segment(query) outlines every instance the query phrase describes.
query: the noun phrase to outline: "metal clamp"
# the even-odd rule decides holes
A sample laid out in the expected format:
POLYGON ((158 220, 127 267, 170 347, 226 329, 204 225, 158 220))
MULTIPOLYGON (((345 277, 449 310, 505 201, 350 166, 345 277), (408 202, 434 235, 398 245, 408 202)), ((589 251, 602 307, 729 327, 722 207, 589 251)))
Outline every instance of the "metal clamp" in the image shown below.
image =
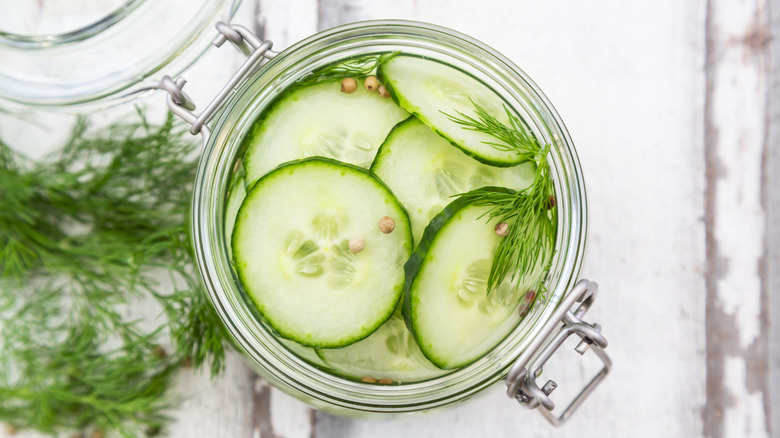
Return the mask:
POLYGON ((583 323, 582 318, 594 301, 599 287, 595 282, 582 279, 575 286, 559 306, 537 336, 510 369, 506 377, 507 395, 529 409, 544 407, 540 411, 553 425, 559 426, 566 422, 583 401, 605 377, 611 369, 611 360, 603 349, 607 347, 607 341, 600 332, 601 328, 598 324, 583 323), (536 380, 541 373, 543 367, 568 337, 576 333, 581 339, 575 350, 582 356, 590 346, 603 363, 603 367, 580 392, 558 417, 553 412, 555 405, 548 395, 557 388, 556 382, 549 380, 540 388, 536 380), (542 345, 562 323, 563 325, 549 343, 542 349, 542 345), (581 303, 574 311, 574 304, 581 303))
POLYGON ((261 65, 264 59, 271 59, 278 54, 271 50, 273 43, 269 41, 263 41, 245 27, 220 21, 215 25, 220 34, 212 43, 217 47, 221 47, 226 41, 230 41, 235 47, 247 56, 246 60, 235 74, 199 115, 194 114, 195 105, 189 97, 182 90, 187 81, 182 77, 178 77, 174 80, 168 75, 163 76, 161 80, 147 85, 135 91, 155 89, 165 90, 168 94, 166 101, 170 111, 192 125, 190 131, 192 135, 202 134, 204 141, 209 137, 210 131, 207 124, 213 117, 217 111, 225 102, 230 93, 261 65))

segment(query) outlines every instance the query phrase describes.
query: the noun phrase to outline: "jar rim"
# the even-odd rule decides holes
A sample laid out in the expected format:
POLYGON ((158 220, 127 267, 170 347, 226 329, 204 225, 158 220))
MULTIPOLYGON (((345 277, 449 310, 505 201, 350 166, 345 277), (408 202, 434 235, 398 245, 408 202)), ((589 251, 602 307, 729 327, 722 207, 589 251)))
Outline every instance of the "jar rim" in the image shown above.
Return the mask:
POLYGON ((174 78, 199 59, 218 35, 215 25, 217 21, 229 19, 237 10, 240 0, 154 0, 128 0, 113 9, 104 10, 92 22, 79 24, 63 32, 42 32, 38 35, 0 30, 0 98, 22 105, 63 109, 90 109, 115 105, 135 98, 144 88, 143 83, 154 76, 161 77, 166 74, 174 78))
POLYGON ((378 20, 353 23, 316 34, 281 52, 240 88, 214 125, 203 152, 196 177, 192 214, 192 231, 197 264, 210 298, 220 317, 237 344, 261 374, 279 387, 321 409, 339 412, 344 408, 353 412, 391 413, 426 410, 465 399, 503 378, 509 368, 548 319, 561 299, 576 283, 582 263, 586 238, 587 206, 584 182, 574 145, 560 117, 544 94, 523 71, 495 50, 472 38, 450 29, 426 23, 401 20, 378 20), (311 365, 288 351, 273 337, 257 333, 247 309, 242 308, 241 300, 231 273, 224 236, 220 236, 224 225, 224 195, 229 179, 228 173, 238 156, 241 137, 246 134, 264 105, 273 100, 273 96, 305 74, 302 69, 348 49, 372 47, 384 48, 406 42, 410 50, 416 44, 440 48, 442 56, 455 53, 494 75, 518 106, 522 100, 533 109, 537 125, 547 127, 543 137, 552 144, 548 158, 555 181, 559 212, 557 250, 548 279, 548 297, 527 324, 523 321, 493 350, 472 364, 448 374, 428 380, 394 386, 380 386, 343 379, 311 365))
POLYGON ((0 27, 0 43, 15 46, 22 47, 29 50, 36 49, 44 49, 53 45, 71 43, 81 41, 100 33, 109 27, 119 22, 129 14, 145 0, 127 0, 126 2, 106 12, 96 19, 84 24, 80 24, 71 29, 63 31, 57 31, 50 33, 24 33, 16 31, 5 30, 0 27))

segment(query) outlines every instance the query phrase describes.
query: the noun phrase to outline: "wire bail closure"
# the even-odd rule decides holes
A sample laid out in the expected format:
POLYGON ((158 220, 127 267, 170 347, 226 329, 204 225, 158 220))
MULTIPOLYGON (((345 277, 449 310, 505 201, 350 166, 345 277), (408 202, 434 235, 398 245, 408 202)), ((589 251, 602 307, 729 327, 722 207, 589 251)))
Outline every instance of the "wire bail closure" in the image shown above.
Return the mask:
POLYGON ((594 301, 598 290, 598 284, 582 278, 575 286, 559 306, 538 335, 510 369, 506 377, 507 395, 529 409, 535 409, 541 405, 544 409, 539 410, 552 425, 559 426, 566 422, 585 399, 606 376, 610 371, 612 364, 611 360, 604 350, 608 343, 606 339, 601 333, 601 326, 584 322, 582 318, 594 301), (582 356, 590 347, 603 362, 603 367, 578 394, 559 416, 552 414, 555 406, 549 396, 558 386, 553 380, 549 380, 540 388, 536 380, 541 373, 543 367, 563 343, 574 333, 582 339, 574 349, 582 356), (562 322, 563 325, 549 343, 542 348, 544 342, 562 322), (575 310, 573 305, 581 303, 575 310))
POLYGON ((139 91, 154 89, 165 90, 168 94, 166 100, 169 110, 191 125, 190 131, 192 135, 202 134, 204 143, 211 134, 207 124, 226 101, 228 97, 234 90, 238 86, 266 60, 272 59, 278 53, 271 50, 273 43, 269 41, 263 41, 244 26, 218 21, 215 27, 221 33, 213 42, 213 46, 220 47, 229 40, 240 52, 247 56, 246 60, 234 75, 198 116, 193 112, 196 107, 192 100, 182 91, 187 80, 180 76, 174 79, 167 75, 163 76, 161 80, 143 87, 139 91))

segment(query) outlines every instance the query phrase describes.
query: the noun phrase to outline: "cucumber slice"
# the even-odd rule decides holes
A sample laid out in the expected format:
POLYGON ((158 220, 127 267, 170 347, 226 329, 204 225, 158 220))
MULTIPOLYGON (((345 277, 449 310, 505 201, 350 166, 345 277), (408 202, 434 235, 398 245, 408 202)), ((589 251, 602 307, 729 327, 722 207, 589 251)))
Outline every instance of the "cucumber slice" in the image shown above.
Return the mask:
POLYGON ((299 357, 312 364, 319 367, 327 367, 327 365, 320 357, 314 348, 305 346, 289 340, 284 339, 280 339, 280 343, 291 352, 299 357))
POLYGON ((234 264, 241 283, 267 322, 283 337, 307 346, 331 348, 344 346, 367 337, 392 315, 402 293, 404 277, 403 265, 412 249, 411 230, 405 210, 385 185, 363 169, 324 158, 310 158, 282 165, 263 177, 250 189, 239 211, 232 238, 234 264), (392 233, 383 234, 377 225, 384 215, 393 218, 396 226, 392 233), (349 240, 355 237, 365 238, 365 249, 356 253, 349 249, 349 240))
POLYGON ((415 242, 419 242, 425 227, 436 214, 452 201, 452 196, 485 186, 501 186, 520 190, 531 184, 534 176, 534 165, 530 163, 509 168, 499 168, 478 163, 432 131, 429 127, 413 116, 397 125, 391 132, 379 150, 371 169, 383 181, 388 185, 406 208, 410 218, 415 242))
POLYGON ((400 309, 388 321, 366 339, 340 349, 316 349, 317 353, 322 360, 336 372, 347 377, 358 379, 369 377, 378 381, 388 379, 387 383, 397 383, 419 381, 442 375, 443 371, 427 360, 418 347, 412 335, 407 329, 400 309))
MULTIPOLYGON (((405 267, 407 276, 404 301, 404 315, 424 355, 441 369, 453 369, 467 365, 483 356, 506 336, 521 319, 516 309, 529 286, 516 287, 506 281, 488 295, 486 285, 495 252, 500 240, 493 229, 498 220, 487 222, 483 215, 489 207, 475 206, 457 199, 435 217, 425 232, 422 240, 405 267)), ((528 285, 541 274, 541 266, 538 272, 525 277, 528 285)))
MULTIPOLYGON (((239 209, 246 196, 246 187, 243 173, 235 176, 228 191, 225 209, 225 236, 227 241, 229 241, 232 235, 239 209)), ((228 252, 228 256, 232 258, 232 245, 227 248, 228 252)))
POLYGON ((381 64, 378 70, 380 79, 400 106, 412 113, 446 139, 469 155, 486 164, 503 167, 513 166, 527 160, 512 150, 500 150, 484 142, 496 143, 508 147, 506 143, 484 133, 466 129, 449 119, 446 114, 458 117, 458 112, 474 117, 474 103, 478 104, 500 121, 508 124, 509 120, 505 113, 504 102, 499 95, 479 80, 453 67, 432 60, 411 56, 398 55, 381 64))
POLYGON ((340 81, 328 81, 295 89, 284 94, 258 123, 247 141, 248 145, 245 160, 247 180, 250 184, 276 166, 289 161, 314 156, 328 157, 366 168, 370 165, 378 148, 394 125, 408 117, 408 113, 390 99, 382 98, 375 92, 370 92, 360 85, 351 95, 340 91, 340 81))

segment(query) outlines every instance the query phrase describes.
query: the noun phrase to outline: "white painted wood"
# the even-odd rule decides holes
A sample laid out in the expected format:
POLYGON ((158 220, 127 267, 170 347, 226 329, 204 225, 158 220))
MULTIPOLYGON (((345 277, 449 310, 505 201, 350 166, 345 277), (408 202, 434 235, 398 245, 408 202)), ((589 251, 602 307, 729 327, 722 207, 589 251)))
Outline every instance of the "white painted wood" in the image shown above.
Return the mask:
POLYGON ((755 366, 767 360, 767 335, 761 308, 767 305, 762 295, 766 273, 762 270, 765 254, 766 214, 762 181, 767 137, 767 101, 769 89, 768 26, 768 1, 743 3, 715 0, 710 2, 708 78, 711 86, 707 117, 710 176, 708 188, 712 214, 710 251, 714 252, 718 271, 713 273, 710 293, 715 295, 712 314, 722 314, 721 321, 730 323, 733 332, 727 336, 721 336, 716 358, 707 357, 723 369, 722 375, 708 380, 709 396, 714 399, 711 388, 718 387, 723 398, 712 403, 723 418, 711 425, 712 432, 729 437, 769 437, 769 420, 763 404, 769 403, 767 371, 755 366))
MULTIPOLYGON (((780 328, 777 315, 780 315, 780 296, 776 293, 780 288, 780 147, 770 146, 765 164, 765 177, 764 184, 767 200, 767 274, 768 305, 769 313, 772 317, 769 333, 769 363, 770 377, 769 388, 771 412, 771 430, 776 437, 780 430, 780 328)), ((769 120, 768 145, 779 145, 780 143, 780 42, 777 37, 780 32, 780 0, 771 0, 769 7, 771 14, 771 40, 769 57, 771 62, 770 69, 769 120)))
POLYGON ((748 47, 744 41, 755 26, 758 10, 767 6, 760 1, 753 7, 726 1, 715 1, 712 8, 715 49, 715 69, 713 89, 713 121, 717 132, 716 155, 720 168, 717 175, 715 207, 716 212, 715 234, 727 267, 718 280, 719 297, 725 312, 735 316, 740 329, 739 342, 741 348, 746 348, 758 337, 760 330, 760 279, 758 269, 758 261, 762 255, 765 224, 761 202, 761 158, 765 133, 764 111, 766 106, 766 72, 763 64, 767 61, 757 49, 748 47))
MULTIPOLYGON (((527 412, 505 397, 500 386, 471 402, 449 410, 396 421, 358 421, 317 413, 313 427, 308 406, 272 389, 268 417, 256 417, 257 389, 262 387, 236 356, 231 356, 225 376, 210 384, 205 376, 181 375, 176 393, 186 400, 170 433, 175 437, 195 436, 260 437, 261 428, 283 438, 492 436, 629 437, 692 437, 704 435, 706 354, 705 311, 705 107, 705 17, 710 3, 717 51, 711 106, 719 141, 712 145, 723 171, 716 183, 717 202, 712 221, 721 255, 727 258, 729 268, 717 284, 721 305, 738 322, 740 346, 749 346, 761 330, 755 319, 760 306, 758 259, 764 253, 766 214, 761 202, 761 137, 766 122, 761 111, 767 100, 765 60, 740 42, 764 2, 733 2, 722 0, 636 2, 576 0, 553 2, 494 0, 472 1, 402 0, 386 3, 364 0, 260 0, 259 15, 265 19, 265 34, 280 50, 320 29, 351 21, 376 18, 403 18, 427 21, 458 29, 498 49, 531 75, 554 103, 569 128, 581 158, 590 199, 589 249, 583 276, 598 281, 602 291, 588 319, 602 324, 616 368, 563 430, 553 430, 536 412, 527 412)), ((764 403, 745 382, 750 373, 743 357, 728 358, 724 386, 734 403, 723 415, 724 437, 767 436, 764 403)), ((192 72, 186 90, 200 103, 214 93, 197 84, 220 84, 222 67, 240 64, 240 57, 225 47, 202 73, 192 72)), ((573 388, 572 380, 584 380, 586 368, 568 354, 571 365, 559 379, 551 364, 548 374, 561 384, 552 399, 573 388)), ((246 1, 241 14, 250 24, 256 14, 252 1, 246 1)), ((777 234, 769 239, 770 248, 778 248, 777 234)), ((779 362, 775 359, 773 372, 777 382, 779 362)))
MULTIPOLYGON (((523 411, 498 391, 486 398, 437 416, 412 422, 378 424, 330 418, 320 421, 318 437, 463 436, 517 436, 529 430, 535 436, 594 436, 605 437, 648 436, 692 437, 702 435, 701 412, 704 402, 704 230, 700 220, 703 213, 703 152, 702 135, 704 36, 704 3, 667 1, 647 3, 609 1, 521 2, 417 2, 400 0, 390 8, 373 8, 370 2, 348 1, 349 20, 387 16, 425 20, 456 28, 497 48, 532 76, 552 100, 568 126, 580 154, 590 197, 590 240, 584 276, 600 282, 602 292, 590 316, 601 323, 611 343, 608 351, 615 361, 614 372, 563 430, 553 430, 536 413, 523 411)), ((560 385, 581 373, 575 361, 560 385)))
POLYGON ((227 358, 225 371, 219 378, 212 380, 207 370, 197 373, 185 370, 179 373, 173 395, 183 402, 175 414, 175 420, 170 429, 170 437, 249 437, 251 432, 252 398, 251 386, 252 375, 244 363, 242 358, 237 352, 231 352, 227 358))
POLYGON ((265 38, 274 41, 274 50, 282 50, 311 35, 317 31, 318 13, 317 0, 297 0, 292 2, 288 0, 259 0, 259 12, 265 27, 265 38))

